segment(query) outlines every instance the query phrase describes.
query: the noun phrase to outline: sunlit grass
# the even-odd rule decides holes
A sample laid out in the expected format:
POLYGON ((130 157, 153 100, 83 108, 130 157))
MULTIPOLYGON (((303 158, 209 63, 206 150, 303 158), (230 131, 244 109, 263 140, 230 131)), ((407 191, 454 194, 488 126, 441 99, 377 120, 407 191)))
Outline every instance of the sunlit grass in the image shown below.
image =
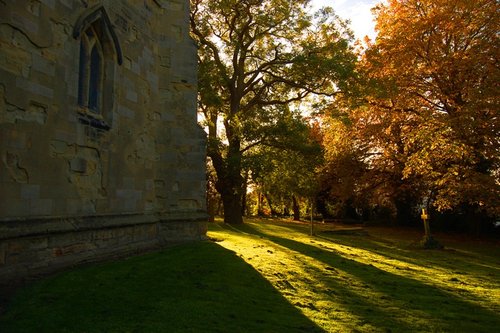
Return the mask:
POLYGON ((37 282, 20 290, 0 317, 0 332, 251 332, 496 332, 500 326, 500 250, 495 243, 462 242, 456 239, 442 239, 446 250, 423 250, 415 245, 421 236, 418 232, 366 227, 367 233, 354 232, 340 233, 330 225, 318 225, 316 236, 310 237, 308 225, 282 221, 254 219, 236 227, 220 223, 210 224, 208 235, 212 241, 183 245, 147 255, 74 269, 37 282))
MULTIPOLYGON (((493 332, 500 326, 500 286, 499 282, 500 262, 491 257, 458 249, 449 249, 442 251, 425 251, 390 235, 366 236, 354 235, 341 235, 318 231, 317 237, 309 237, 308 226, 299 224, 268 222, 264 223, 254 220, 237 228, 216 224, 211 226, 209 236, 219 240, 219 244, 234 251, 257 270, 294 305, 326 331, 331 332, 411 332, 493 332)), ((499 255, 500 249, 492 247, 499 255)))

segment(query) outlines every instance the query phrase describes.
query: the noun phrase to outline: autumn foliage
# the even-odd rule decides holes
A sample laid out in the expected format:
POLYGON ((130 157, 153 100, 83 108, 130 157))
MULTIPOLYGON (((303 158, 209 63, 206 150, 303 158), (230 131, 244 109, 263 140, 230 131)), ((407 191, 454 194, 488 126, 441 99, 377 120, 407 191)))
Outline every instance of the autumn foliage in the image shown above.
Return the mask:
POLYGON ((375 42, 369 44, 360 63, 359 71, 364 77, 360 90, 341 100, 331 107, 326 138, 328 186, 336 200, 350 200, 360 207, 391 206, 401 220, 409 217, 419 205, 427 205, 440 212, 457 212, 471 216, 500 216, 500 178, 499 59, 500 4, 495 0, 392 0, 375 8, 378 36, 375 42))

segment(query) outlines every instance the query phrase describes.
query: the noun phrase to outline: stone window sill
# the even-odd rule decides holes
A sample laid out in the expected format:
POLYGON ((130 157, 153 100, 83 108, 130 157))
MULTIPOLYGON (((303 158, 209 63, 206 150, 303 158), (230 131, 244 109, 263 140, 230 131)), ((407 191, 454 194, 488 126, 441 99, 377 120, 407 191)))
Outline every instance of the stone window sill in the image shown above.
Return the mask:
POLYGON ((91 111, 86 108, 79 107, 81 108, 78 111, 78 119, 80 123, 94 127, 103 130, 108 130, 111 128, 110 126, 104 119, 101 115, 91 111))

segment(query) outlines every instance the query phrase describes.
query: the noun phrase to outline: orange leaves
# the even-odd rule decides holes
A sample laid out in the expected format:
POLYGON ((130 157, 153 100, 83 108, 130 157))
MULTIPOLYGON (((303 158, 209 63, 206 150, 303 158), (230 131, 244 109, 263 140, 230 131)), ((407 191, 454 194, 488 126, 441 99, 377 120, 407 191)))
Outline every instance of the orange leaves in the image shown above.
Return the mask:
MULTIPOLYGON (((406 159, 403 174, 404 178, 419 177, 425 180, 429 188, 436 192, 435 205, 440 209, 451 209, 462 202, 494 207, 497 201, 489 194, 498 193, 498 185, 494 180, 494 174, 498 172, 499 162, 497 138, 498 133, 498 118, 487 111, 494 107, 498 110, 498 96, 499 68, 492 63, 498 61, 499 49, 498 37, 500 4, 494 0, 469 1, 465 0, 393 0, 378 9, 377 27, 379 31, 379 39, 367 53, 365 66, 369 75, 384 82, 393 81, 397 88, 397 94, 391 96, 391 101, 397 100, 396 106, 390 110, 392 123, 401 122, 396 109, 411 109, 416 116, 414 126, 403 128, 399 138, 404 142, 406 159)), ((385 130, 385 135, 391 131, 392 124, 385 130)), ((377 104, 388 104, 379 98, 377 104)))
POLYGON ((474 205, 492 213, 498 211, 500 194, 500 122, 499 59, 500 3, 495 0, 392 0, 376 8, 378 37, 368 48, 358 69, 367 79, 361 91, 365 92, 364 104, 357 101, 347 113, 351 123, 347 130, 352 147, 363 148, 357 150, 358 156, 367 166, 367 172, 373 177, 365 177, 365 181, 385 177, 384 187, 390 183, 401 188, 409 185, 414 192, 422 190, 421 194, 435 193, 432 201, 439 210, 452 209, 462 204, 474 205))

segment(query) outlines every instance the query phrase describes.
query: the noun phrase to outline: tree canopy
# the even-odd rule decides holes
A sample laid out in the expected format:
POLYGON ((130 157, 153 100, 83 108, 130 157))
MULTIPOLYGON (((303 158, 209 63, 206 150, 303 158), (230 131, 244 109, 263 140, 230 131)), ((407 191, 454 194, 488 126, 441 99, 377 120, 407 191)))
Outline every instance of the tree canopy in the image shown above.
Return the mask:
MULTIPOLYGON (((403 199, 409 206, 427 201, 438 211, 465 209, 494 216, 500 214, 500 131, 498 85, 500 78, 498 59, 499 51, 500 6, 497 0, 390 0, 384 5, 378 5, 375 10, 378 35, 376 41, 368 47, 359 68, 364 75, 363 95, 352 99, 341 108, 338 103, 333 109, 347 117, 346 128, 350 141, 349 152, 354 154, 356 160, 362 162, 361 173, 370 177, 357 177, 357 187, 379 192, 377 199, 390 198, 395 205, 403 199)), ((334 165, 341 166, 337 155, 334 165)))
POLYGON ((221 195, 224 207, 225 223, 242 223, 241 199, 245 190, 242 174, 242 161, 249 150, 259 145, 285 148, 294 134, 286 129, 295 110, 290 105, 313 94, 321 96, 333 96, 347 89, 354 70, 356 58, 349 44, 351 36, 344 23, 329 9, 324 9, 314 17, 306 11, 309 1, 267 0, 227 0, 221 1, 191 0, 191 26, 192 34, 199 47, 199 106, 204 115, 209 139, 207 152, 217 173, 216 187, 221 195))

